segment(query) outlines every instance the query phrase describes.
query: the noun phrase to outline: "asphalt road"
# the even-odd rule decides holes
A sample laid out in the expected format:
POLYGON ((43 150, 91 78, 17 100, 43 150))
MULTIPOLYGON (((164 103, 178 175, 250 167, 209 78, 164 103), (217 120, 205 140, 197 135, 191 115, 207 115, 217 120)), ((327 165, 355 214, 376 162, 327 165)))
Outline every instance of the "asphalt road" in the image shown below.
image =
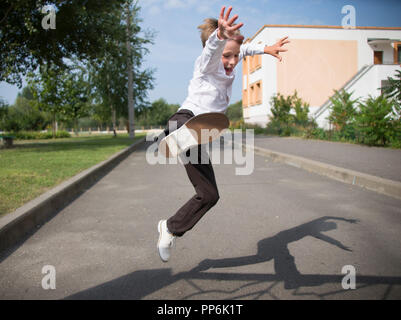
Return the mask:
POLYGON ((158 220, 171 215, 193 195, 194 191, 181 164, 148 164, 145 157, 146 145, 131 155, 95 185, 58 214, 25 241, 16 246, 0 258, 0 299, 401 299, 401 201, 354 186, 339 182, 255 155, 253 173, 249 175, 236 175, 237 164, 215 164, 214 168, 221 199, 193 229, 177 241, 169 263, 161 262, 156 249, 158 220), (349 265, 356 271, 356 288, 347 290, 342 287, 343 267, 349 265), (46 265, 54 266, 56 289, 43 289, 42 280, 49 274, 41 272, 46 265))

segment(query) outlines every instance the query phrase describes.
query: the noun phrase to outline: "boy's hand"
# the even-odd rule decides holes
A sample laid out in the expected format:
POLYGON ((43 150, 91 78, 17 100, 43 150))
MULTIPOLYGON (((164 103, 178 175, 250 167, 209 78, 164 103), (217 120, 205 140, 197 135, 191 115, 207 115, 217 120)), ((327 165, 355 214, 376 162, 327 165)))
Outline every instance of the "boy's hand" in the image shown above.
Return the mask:
POLYGON ((290 43, 291 42, 287 40, 288 38, 289 37, 285 37, 281 39, 278 42, 272 46, 265 46, 264 51, 267 54, 269 54, 277 58, 280 62, 282 61, 282 57, 279 55, 281 51, 282 52, 288 51, 288 49, 284 49, 283 46, 288 43, 290 43))
POLYGON ((218 22, 218 30, 217 34, 218 38, 222 40, 224 39, 228 39, 233 37, 235 33, 234 32, 243 26, 243 23, 240 23, 234 26, 233 25, 234 21, 238 18, 238 15, 236 15, 230 19, 229 20, 229 16, 232 10, 231 6, 229 7, 226 14, 224 16, 225 6, 223 6, 221 10, 220 15, 218 22))

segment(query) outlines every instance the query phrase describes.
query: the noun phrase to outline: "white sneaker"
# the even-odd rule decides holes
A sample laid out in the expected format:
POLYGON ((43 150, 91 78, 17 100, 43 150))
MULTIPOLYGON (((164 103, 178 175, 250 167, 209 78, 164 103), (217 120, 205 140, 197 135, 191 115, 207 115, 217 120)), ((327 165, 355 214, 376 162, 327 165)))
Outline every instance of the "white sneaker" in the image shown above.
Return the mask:
POLYGON ((170 250, 173 246, 175 237, 168 230, 167 225, 167 221, 165 220, 160 220, 158 224, 159 239, 158 240, 157 247, 159 252, 160 258, 161 258, 163 262, 167 262, 169 260, 170 256, 170 250))

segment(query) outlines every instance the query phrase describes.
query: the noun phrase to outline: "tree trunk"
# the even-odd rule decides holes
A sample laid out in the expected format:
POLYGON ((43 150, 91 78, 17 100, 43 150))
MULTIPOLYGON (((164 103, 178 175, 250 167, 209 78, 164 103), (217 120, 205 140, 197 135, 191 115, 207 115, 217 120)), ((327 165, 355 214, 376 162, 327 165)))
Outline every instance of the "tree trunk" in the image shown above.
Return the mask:
POLYGON ((79 135, 78 128, 78 121, 76 118, 74 121, 74 127, 75 135, 78 136, 79 135))
POLYGON ((57 115, 53 114, 52 125, 52 136, 54 140, 56 137, 56 116, 57 115))
POLYGON ((114 107, 112 105, 111 109, 112 107, 112 117, 113 133, 114 137, 118 136, 117 135, 116 132, 116 111, 114 107))
POLYGON ((127 27, 126 25, 127 38, 126 43, 128 56, 127 59, 128 86, 128 112, 129 134, 130 138, 135 138, 134 121, 134 116, 133 93, 133 73, 132 62, 131 47, 130 38, 131 14, 129 4, 129 0, 127 3, 126 15, 127 15, 126 19, 127 27))

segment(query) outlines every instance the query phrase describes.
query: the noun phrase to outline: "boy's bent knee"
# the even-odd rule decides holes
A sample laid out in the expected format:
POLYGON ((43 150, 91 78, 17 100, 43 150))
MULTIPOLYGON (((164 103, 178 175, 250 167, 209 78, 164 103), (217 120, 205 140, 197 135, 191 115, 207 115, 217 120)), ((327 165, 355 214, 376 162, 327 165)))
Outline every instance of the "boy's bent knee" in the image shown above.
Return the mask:
POLYGON ((203 200, 205 203, 207 205, 211 207, 215 205, 218 201, 220 198, 219 194, 216 189, 216 191, 212 192, 208 192, 203 198, 203 200))

